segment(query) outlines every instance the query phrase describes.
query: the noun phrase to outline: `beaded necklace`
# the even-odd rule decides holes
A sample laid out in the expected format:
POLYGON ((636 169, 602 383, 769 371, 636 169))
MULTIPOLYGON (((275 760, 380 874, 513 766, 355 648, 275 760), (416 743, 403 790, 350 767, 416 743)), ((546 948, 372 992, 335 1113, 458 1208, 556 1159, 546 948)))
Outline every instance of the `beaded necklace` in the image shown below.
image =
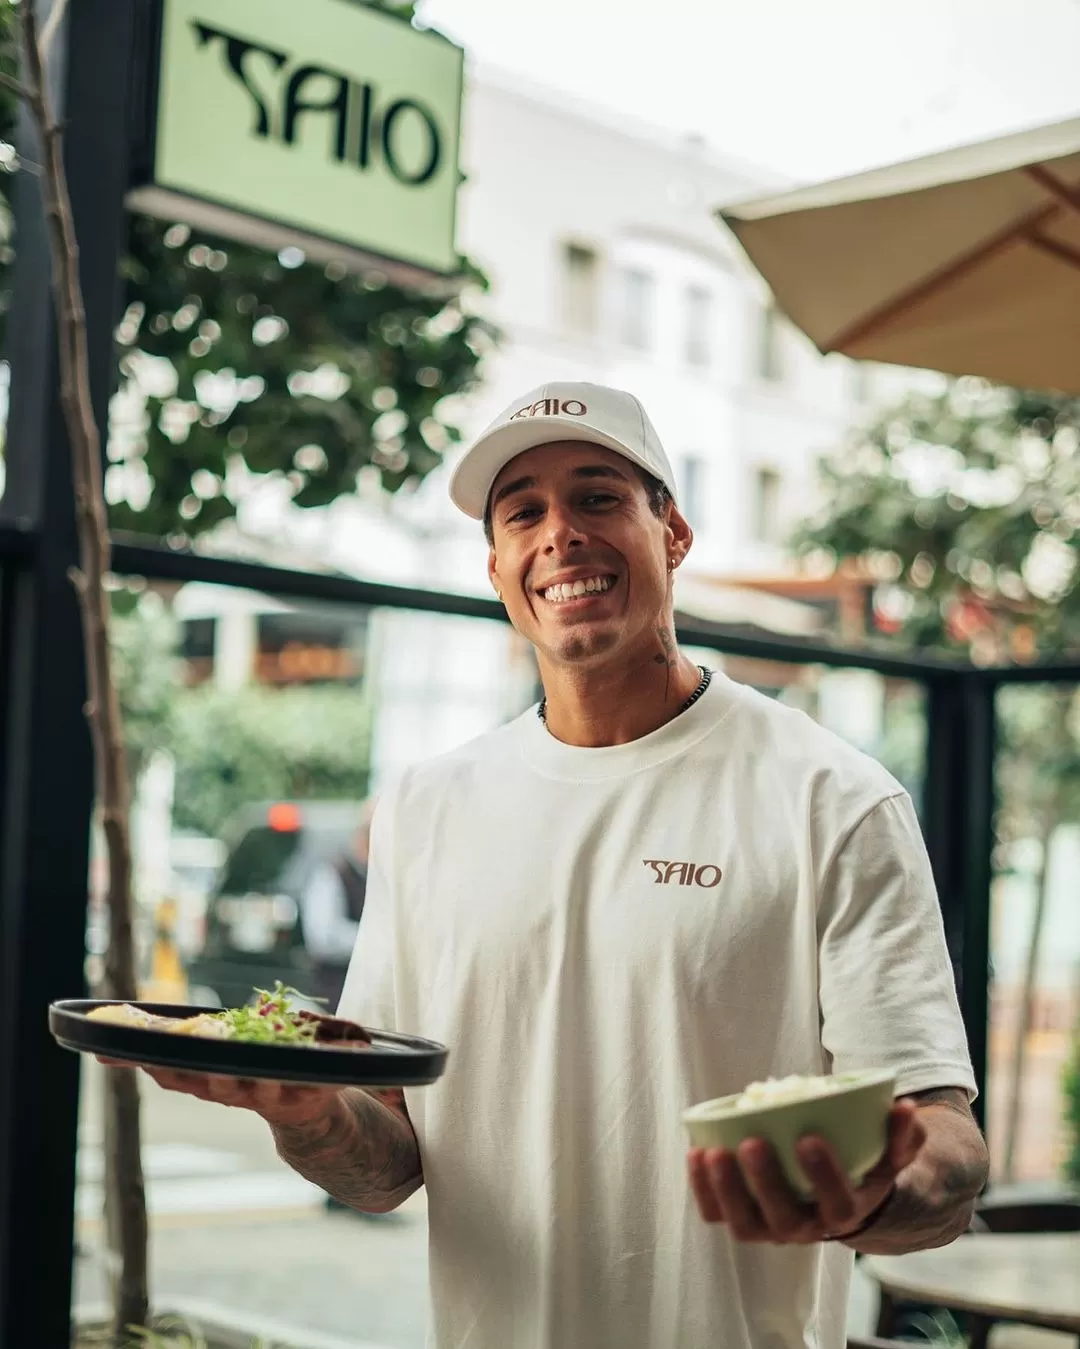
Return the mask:
MULTIPOLYGON (((681 715, 700 698, 709 686, 712 676, 712 670, 698 665, 701 676, 700 682, 690 696, 680 707, 675 715, 681 715)), ((540 721, 546 726, 546 697, 540 703, 537 710, 540 721)))

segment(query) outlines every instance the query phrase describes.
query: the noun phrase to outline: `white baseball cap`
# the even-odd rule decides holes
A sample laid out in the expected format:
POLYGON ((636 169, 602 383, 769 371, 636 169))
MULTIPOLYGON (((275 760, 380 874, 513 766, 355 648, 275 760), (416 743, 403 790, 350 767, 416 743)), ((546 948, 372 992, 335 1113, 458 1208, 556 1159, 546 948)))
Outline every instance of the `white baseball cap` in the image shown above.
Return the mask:
POLYGON ((571 440, 597 444, 618 453, 664 483, 674 499, 676 495, 674 473, 655 430, 640 401, 629 393, 606 386, 582 382, 553 382, 538 386, 509 405, 480 435, 457 464, 448 486, 451 499, 466 515, 482 520, 492 485, 503 468, 519 454, 547 443, 571 440))

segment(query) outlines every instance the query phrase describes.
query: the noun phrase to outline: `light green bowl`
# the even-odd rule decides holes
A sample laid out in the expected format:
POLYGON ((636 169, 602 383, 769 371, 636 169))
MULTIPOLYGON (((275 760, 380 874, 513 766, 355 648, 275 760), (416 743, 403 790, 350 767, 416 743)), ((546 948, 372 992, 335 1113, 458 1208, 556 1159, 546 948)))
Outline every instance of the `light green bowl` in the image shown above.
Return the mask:
POLYGON ((839 1074, 835 1080, 844 1087, 827 1095, 744 1110, 735 1109, 736 1095, 706 1101, 687 1110, 681 1115, 694 1147, 735 1149, 746 1139, 761 1138, 772 1144, 789 1183, 804 1197, 809 1197, 813 1190, 797 1159, 794 1146, 801 1138, 813 1133, 829 1141, 853 1184, 858 1184, 882 1157, 887 1143, 887 1118, 894 1099, 896 1076, 891 1070, 839 1074))

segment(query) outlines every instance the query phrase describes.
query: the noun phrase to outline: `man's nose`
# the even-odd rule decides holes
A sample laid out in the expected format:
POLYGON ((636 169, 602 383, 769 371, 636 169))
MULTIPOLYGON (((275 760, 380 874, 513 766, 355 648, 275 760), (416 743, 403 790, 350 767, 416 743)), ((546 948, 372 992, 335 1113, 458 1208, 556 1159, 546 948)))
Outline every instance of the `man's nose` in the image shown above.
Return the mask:
POLYGON ((548 555, 563 553, 574 547, 584 545, 587 541, 587 536, 574 512, 562 507, 549 507, 545 521, 546 540, 545 551, 548 555))

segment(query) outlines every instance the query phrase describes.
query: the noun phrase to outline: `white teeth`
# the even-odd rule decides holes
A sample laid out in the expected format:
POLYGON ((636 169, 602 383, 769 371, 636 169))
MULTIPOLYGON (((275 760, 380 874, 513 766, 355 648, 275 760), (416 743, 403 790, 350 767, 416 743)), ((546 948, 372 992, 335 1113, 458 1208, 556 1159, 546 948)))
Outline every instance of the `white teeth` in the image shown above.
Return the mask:
POLYGON ((601 593, 610 589, 611 581, 608 577, 592 577, 594 578, 581 579, 571 583, 560 583, 550 587, 542 592, 545 599, 551 602, 560 602, 570 599, 580 597, 588 593, 601 593))

